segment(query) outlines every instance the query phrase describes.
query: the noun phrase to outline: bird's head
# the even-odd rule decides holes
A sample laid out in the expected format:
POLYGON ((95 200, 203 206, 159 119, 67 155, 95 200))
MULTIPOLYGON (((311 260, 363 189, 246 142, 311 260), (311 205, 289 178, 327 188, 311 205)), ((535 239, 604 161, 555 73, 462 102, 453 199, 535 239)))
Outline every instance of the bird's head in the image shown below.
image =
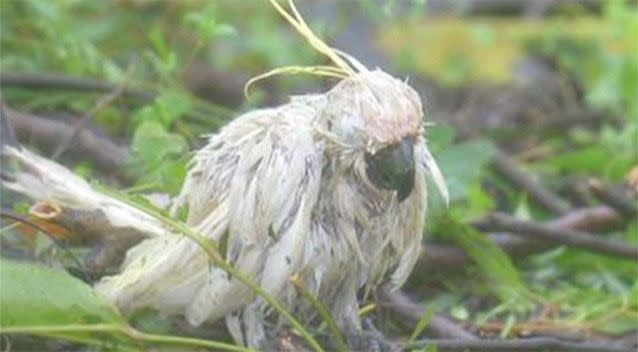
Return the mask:
POLYGON ((352 157, 352 166, 361 168, 369 180, 379 189, 396 191, 400 202, 411 194, 414 185, 416 164, 422 161, 434 177, 439 179, 436 183, 442 182, 438 168, 425 148, 423 132, 423 112, 421 100, 416 92, 407 84, 380 70, 361 71, 350 77, 343 79, 340 83, 327 93, 326 107, 324 112, 328 130, 352 157), (417 160, 416 147, 424 148, 420 151, 428 154, 424 160, 417 160))
POLYGON ((250 80, 245 87, 246 92, 252 83, 270 76, 283 73, 294 74, 304 73, 342 79, 339 83, 326 94, 326 104, 319 119, 326 135, 340 151, 337 155, 347 167, 353 166, 357 174, 364 176, 379 189, 396 191, 399 201, 405 200, 412 192, 419 163, 426 168, 443 196, 447 201, 447 189, 437 166, 426 147, 423 134, 422 105, 418 94, 406 83, 393 77, 379 69, 370 70, 353 57, 337 49, 330 47, 314 34, 296 8, 293 0, 288 0, 288 11, 276 0, 267 0, 315 50, 329 58, 333 65, 309 66, 291 66, 274 69, 250 80))

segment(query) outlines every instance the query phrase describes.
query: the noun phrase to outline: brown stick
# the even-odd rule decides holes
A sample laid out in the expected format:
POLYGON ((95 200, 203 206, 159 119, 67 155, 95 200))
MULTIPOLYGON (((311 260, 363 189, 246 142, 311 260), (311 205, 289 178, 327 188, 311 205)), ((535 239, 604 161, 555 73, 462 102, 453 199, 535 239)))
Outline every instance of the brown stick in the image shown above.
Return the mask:
POLYGON ((127 69, 125 79, 117 85, 114 90, 99 98, 90 111, 87 112, 73 124, 71 133, 66 136, 66 138, 60 141, 51 157, 54 160, 64 153, 72 144, 81 131, 84 129, 88 121, 94 117, 96 113, 100 111, 110 104, 122 94, 135 68, 135 66, 132 62, 127 69))
POLYGON ((634 202, 622 193, 617 191, 612 187, 597 179, 591 179, 588 183, 590 189, 597 198, 609 205, 628 218, 635 219, 638 214, 638 208, 634 202))
POLYGON ((566 202, 532 178, 521 168, 519 164, 508 156, 504 152, 497 150, 492 161, 493 167, 514 184, 528 192, 529 196, 537 203, 556 215, 564 215, 569 211, 570 207, 566 202))
POLYGON ((532 338, 507 340, 458 340, 454 339, 440 340, 422 340, 408 347, 415 349, 430 346, 437 346, 437 351, 444 352, 464 351, 475 352, 508 352, 531 351, 569 351, 592 352, 630 352, 635 350, 627 347, 612 344, 608 342, 581 342, 565 341, 550 337, 536 337, 532 338))
MULTIPOLYGON (((383 292, 382 289, 379 293, 379 304, 382 308, 386 308, 408 320, 415 325, 426 312, 423 306, 412 301, 410 298, 400 291, 396 291, 391 293, 383 292)), ((455 323, 450 319, 442 315, 437 314, 432 319, 426 329, 430 334, 436 337, 470 340, 476 340, 478 338, 455 323)))
MULTIPOLYGON (((615 210, 607 206, 593 207, 573 210, 561 217, 546 223, 546 225, 560 229, 585 230, 592 232, 603 232, 612 229, 620 224, 622 219, 615 210)), ((420 270, 432 271, 447 270, 457 270, 469 264, 471 260, 462 250, 454 246, 431 243, 427 243, 423 248, 419 263, 420 270)), ((507 233, 498 233, 489 235, 506 253, 515 258, 520 258, 553 247, 552 243, 531 240, 507 233)))
MULTIPOLYGON (((117 89, 117 85, 107 82, 81 77, 77 77, 48 73, 16 73, 2 72, 0 75, 0 86, 4 87, 8 86, 35 89, 62 89, 83 91, 109 93, 117 89)), ((136 89, 124 88, 121 95, 145 101, 150 101, 154 99, 156 95, 155 93, 137 90, 136 89)))
POLYGON ((515 235, 519 235, 542 240, 557 244, 566 245, 571 247, 584 249, 603 254, 618 257, 633 259, 638 259, 638 248, 625 243, 609 241, 598 238, 588 233, 579 231, 558 228, 543 224, 530 221, 520 220, 508 215, 500 213, 490 215, 487 220, 487 224, 492 230, 501 231, 507 231, 515 235))
MULTIPOLYGON (((9 121, 13 127, 18 138, 23 141, 33 139, 47 147, 53 148, 57 145, 58 141, 63 140, 74 133, 72 127, 64 123, 57 121, 40 117, 31 113, 20 112, 6 107, 6 114, 9 121)), ((79 157, 88 158, 94 161, 97 166, 106 171, 112 172, 115 171, 119 173, 124 166, 128 158, 128 152, 107 139, 99 137, 89 130, 83 130, 78 133, 75 142, 70 151, 79 157)))
POLYGON ((52 240, 52 242, 66 254, 71 259, 78 269, 82 271, 82 273, 85 277, 84 278, 87 282, 90 280, 83 268, 85 267, 81 263, 73 254, 73 253, 66 248, 65 244, 58 239, 56 235, 51 233, 47 228, 25 217, 3 209, 0 212, 0 216, 11 220, 17 222, 24 224, 33 228, 41 232, 52 240))

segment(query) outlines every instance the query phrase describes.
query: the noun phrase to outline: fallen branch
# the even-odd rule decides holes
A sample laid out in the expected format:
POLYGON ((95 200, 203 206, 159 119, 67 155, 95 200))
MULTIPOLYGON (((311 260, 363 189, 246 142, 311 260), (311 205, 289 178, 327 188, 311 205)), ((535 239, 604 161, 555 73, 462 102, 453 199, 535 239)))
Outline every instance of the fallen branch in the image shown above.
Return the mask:
MULTIPOLYGON (((518 162, 510 157, 503 151, 497 147, 491 162, 492 167, 506 178, 513 184, 527 192, 532 200, 549 211, 556 215, 563 215, 569 212, 571 207, 567 202, 532 177, 522 168, 518 162)), ((462 139, 468 139, 477 135, 474 131, 463 126, 458 126, 459 134, 462 139)))
POLYGON ((561 245, 566 245, 571 247, 585 249, 590 251, 617 257, 634 259, 638 259, 638 247, 631 246, 628 244, 600 239, 588 233, 584 232, 567 229, 563 229, 543 224, 530 221, 520 220, 505 214, 499 213, 490 216, 486 221, 486 226, 495 231, 507 231, 515 235, 519 235, 542 240, 561 245))
POLYGON ((531 338, 506 340, 462 340, 450 339, 440 340, 430 339, 419 341, 409 346, 412 349, 423 348, 430 346, 436 346, 438 352, 451 352, 455 351, 464 352, 509 352, 532 351, 568 351, 591 352, 630 352, 636 350, 623 346, 615 346, 607 342, 583 342, 565 341, 549 337, 535 337, 531 338))
POLYGON ((11 124, 9 123, 4 102, 0 96, 0 145, 17 145, 17 140, 16 142, 14 130, 11 124))
POLYGON ((92 272, 102 272, 112 269, 117 269, 121 263, 128 249, 149 236, 138 228, 127 226, 114 227, 113 221, 107 217, 105 211, 101 209, 76 209, 45 201, 40 201, 31 207, 30 215, 41 222, 55 225, 66 230, 67 233, 63 237, 65 243, 69 245, 91 247, 91 252, 85 260, 86 268, 92 272))
MULTIPOLYGON (((556 229, 586 230, 590 232, 601 232, 608 231, 619 225, 622 219, 613 208, 606 206, 598 206, 589 208, 575 209, 564 215, 552 221, 546 223, 546 225, 556 229)), ((471 259, 458 247, 433 243, 426 243, 419 260, 419 268, 426 271, 457 270, 464 267, 470 263, 471 259)), ((490 235, 493 241, 513 258, 521 258, 551 248, 553 243, 532 240, 508 233, 495 233, 490 235)))
POLYGON ((51 157, 52 159, 56 159, 61 155, 74 143, 76 138, 84 129, 88 121, 92 119, 96 114, 110 104, 122 94, 126 86, 128 80, 131 76, 135 67, 133 64, 130 64, 126 73, 125 79, 117 85, 114 90, 99 98, 90 111, 86 112, 83 116, 74 123, 72 127, 72 132, 60 141, 51 157))
POLYGON ((551 212, 557 215, 564 215, 570 210, 570 206, 565 201, 528 175, 520 166, 517 162, 508 156, 504 152, 497 150, 492 161, 492 165, 497 171, 508 179, 512 183, 526 191, 529 195, 531 199, 551 212))
MULTIPOLYGON (((79 260, 66 248, 65 244, 60 241, 55 234, 51 233, 46 227, 39 224, 23 216, 4 210, 0 210, 0 217, 6 218, 16 222, 24 224, 37 230, 44 234, 73 261, 73 264, 79 268, 83 267, 79 260)), ((88 281, 89 277, 84 272, 81 274, 85 275, 84 279, 88 281)))
POLYGON ((530 17, 541 17, 560 7, 569 6, 578 6, 579 9, 586 10, 590 12, 600 12, 603 7, 601 0, 554 0, 532 1, 506 0, 467 0, 459 2, 442 0, 428 0, 428 11, 437 14, 449 14, 451 12, 458 16, 460 14, 464 15, 477 14, 487 15, 504 14, 519 14, 530 17))
MULTIPOLYGON (((59 141, 64 140, 73 135, 74 131, 72 127, 62 122, 40 117, 34 114, 30 113, 21 112, 5 107, 7 119, 14 129, 18 139, 25 141, 34 140, 40 144, 50 149, 55 148, 59 141)), ((99 137, 89 130, 82 129, 77 134, 70 150, 74 155, 87 159, 91 159, 100 169, 110 172, 116 172, 120 174, 127 161, 129 156, 127 150, 116 145, 108 139, 99 137)))
MULTIPOLYGON (((425 308, 421 305, 414 302, 401 291, 396 291, 391 293, 383 292, 379 292, 379 300, 378 304, 383 308, 387 309, 399 315, 413 324, 416 324, 426 312, 425 308)), ((425 330, 433 336, 437 337, 458 339, 467 340, 477 340, 478 338, 471 333, 467 331, 447 317, 437 314, 432 318, 425 330)))
MULTIPOLYGON (((103 81, 89 78, 69 76, 60 74, 42 73, 14 73, 0 72, 0 88, 13 87, 46 90, 68 90, 81 92, 98 93, 110 93, 118 89, 118 84, 103 81)), ((202 121, 211 122, 211 115, 224 119, 232 117, 233 111, 203 100, 194 99, 194 107, 191 111, 183 113, 184 115, 202 121)), ((151 90, 142 90, 130 88, 123 88, 120 95, 126 97, 138 100, 145 103, 154 101, 159 94, 158 92, 151 90)))
MULTIPOLYGON (((14 87, 34 89, 63 89, 87 92, 108 93, 112 92, 118 88, 119 85, 99 80, 57 74, 45 73, 14 73, 2 72, 0 75, 0 87, 14 87)), ((128 88, 123 88, 121 94, 124 96, 144 101, 151 101, 155 98, 156 94, 151 92, 128 88)))
POLYGON ((610 186, 597 179, 591 179, 588 183, 590 189, 595 196, 602 201, 612 207, 625 216, 630 219, 635 219, 638 214, 638 208, 636 203, 620 192, 619 192, 610 186))

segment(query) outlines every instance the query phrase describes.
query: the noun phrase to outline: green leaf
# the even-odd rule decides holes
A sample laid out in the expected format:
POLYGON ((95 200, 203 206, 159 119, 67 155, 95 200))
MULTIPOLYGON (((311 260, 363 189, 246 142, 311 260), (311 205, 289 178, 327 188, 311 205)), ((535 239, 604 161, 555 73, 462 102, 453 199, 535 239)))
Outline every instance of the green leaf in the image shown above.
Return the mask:
POLYGON ((417 323, 408 341, 408 344, 413 343, 424 330, 430 323, 435 314, 434 310, 432 309, 427 309, 421 317, 417 323))
POLYGON ((149 166, 155 166, 161 163, 168 157, 175 156, 179 156, 187 150, 187 144, 183 137, 166 131, 161 124, 154 122, 145 122, 137 128, 133 137, 131 148, 136 161, 140 161, 149 166))
POLYGON ((634 313, 633 315, 621 315, 613 319, 611 319, 604 324, 597 327, 599 331, 610 334, 617 335, 625 334, 635 330, 636 326, 638 323, 638 314, 634 313))
POLYGON ((28 334, 60 338, 72 341, 100 346, 104 350, 143 350, 139 344, 172 345, 182 346, 181 350, 188 346, 224 351, 236 351, 247 352, 252 350, 216 341, 176 336, 147 334, 128 325, 115 308, 88 285, 64 271, 54 269, 38 264, 0 259, 0 312, 0 328, 4 334, 28 334))
POLYGON ((475 262, 480 268, 483 274, 493 282, 489 286, 490 290, 504 302, 508 301, 519 300, 523 304, 525 295, 528 291, 523 281, 519 272, 513 264, 509 256, 488 237, 468 225, 461 222, 452 213, 445 217, 439 226, 447 231, 446 234, 452 238, 475 262))
POLYGON ((468 191, 472 182, 478 179, 486 165, 488 164, 495 152, 495 147, 489 140, 478 139, 455 145, 439 153, 436 156, 438 164, 442 171, 449 189, 451 202, 457 201, 468 197, 468 191))
POLYGON ((561 154, 546 161, 546 165, 551 165, 564 172, 577 173, 590 176, 595 175, 606 177, 614 181, 621 181, 636 160, 630 153, 624 153, 616 148, 606 148, 605 145, 598 144, 590 146, 577 150, 561 154))
POLYGON ((41 328, 39 335, 63 337, 78 341, 85 341, 92 338, 87 332, 64 333, 57 332, 53 334, 49 332, 57 328, 69 326, 81 326, 105 324, 125 325, 126 323, 114 307, 98 294, 88 285, 64 271, 53 269, 39 264, 13 261, 0 258, 0 298, 0 312, 0 326, 3 331, 19 332, 23 330, 28 331, 41 328))
POLYGON ((202 10, 201 9, 196 12, 190 12, 184 15, 183 22, 186 26, 191 27, 195 32, 198 37, 197 39, 200 43, 204 43, 212 39, 217 36, 226 36, 236 34, 236 30, 230 24, 218 23, 217 18, 219 15, 216 7, 214 3, 211 3, 202 10))
POLYGON ((466 204, 462 208, 463 220, 469 221, 478 219, 484 216, 495 207, 493 199, 491 195, 484 191, 479 182, 473 182, 468 189, 468 198, 466 204))
POLYGON ((461 321, 465 321, 469 319, 469 313, 466 307, 465 307, 461 305, 457 305, 450 310, 450 315, 454 318, 461 321))
POLYGON ((153 121, 146 121, 139 126, 136 130, 132 142, 132 155, 129 167, 134 173, 141 176, 137 183, 157 183, 160 191, 164 191, 174 194, 178 191, 186 174, 186 167, 188 160, 187 152, 188 148, 187 144, 184 138, 180 135, 168 132, 160 123, 153 121))
POLYGON ((438 152, 450 147, 454 141, 456 137, 456 130, 452 126, 445 124, 437 124, 427 129, 427 140, 430 151, 436 155, 438 152))
POLYGON ((177 59, 176 54, 171 48, 161 27, 159 26, 153 26, 149 34, 149 39, 155 50, 157 54, 156 59, 156 63, 159 67, 161 72, 166 73, 170 73, 177 68, 177 59))
POLYGON ((133 114, 133 119, 137 125, 146 122, 157 122, 166 128, 170 127, 179 118, 189 112, 192 108, 192 98, 188 93, 178 90, 168 90, 159 95, 152 104, 142 107, 133 114))

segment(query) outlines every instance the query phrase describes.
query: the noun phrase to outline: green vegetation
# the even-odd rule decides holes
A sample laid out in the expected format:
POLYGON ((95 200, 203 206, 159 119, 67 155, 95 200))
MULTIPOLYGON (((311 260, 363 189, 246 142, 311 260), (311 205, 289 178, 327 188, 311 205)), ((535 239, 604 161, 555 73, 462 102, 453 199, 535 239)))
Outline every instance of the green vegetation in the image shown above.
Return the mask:
MULTIPOLYGON (((559 221, 576 210, 604 204, 587 185, 592 177, 620 190, 635 206, 638 163, 638 10, 622 1, 604 1, 600 14, 571 9, 532 21, 516 17, 412 15, 400 20, 371 10, 369 1, 360 2, 368 11, 357 15, 374 17, 380 28, 377 42, 400 70, 433 78, 441 92, 454 92, 450 116, 434 116, 438 122, 427 129, 429 143, 449 186, 451 202, 448 209, 433 191, 427 225, 428 241, 461 249, 472 259, 455 268, 417 266, 404 290, 419 298, 427 313, 411 327, 380 313, 377 324, 388 334, 416 342, 436 314, 451 316, 472 331, 494 338, 571 334, 611 341, 638 330, 638 267, 636 261, 556 244, 518 256, 500 246, 487 233, 500 232, 482 223, 493 211, 505 212, 532 222, 559 221), (496 96, 509 90, 519 92, 512 66, 528 56, 549 60, 566 99, 543 93, 543 86, 520 91, 538 120, 507 121, 468 132, 451 115, 480 115, 472 96, 496 96), (565 216, 548 209, 491 163, 503 150, 521 164, 525 173, 570 205, 565 216), (582 121, 565 121, 574 112, 582 121), (540 98, 552 100, 541 107, 540 98), (596 119, 584 119, 590 112, 596 119)), ((1 73, 54 73, 113 83, 111 94, 92 90, 50 88, 45 90, 2 83, 2 104, 64 123, 67 116, 85 117, 88 127, 129 149, 121 178, 100 168, 93 160, 61 157, 63 163, 114 188, 128 189, 131 195, 154 192, 176 195, 185 176, 191 150, 201 145, 200 135, 211 133, 243 111, 279 100, 313 85, 312 80, 281 77, 256 86, 249 99, 244 101, 241 83, 262 72, 284 65, 323 64, 320 57, 295 35, 263 1, 174 1, 0 0, 0 69, 1 73)), ((162 334, 150 334, 126 320, 87 285, 64 271, 2 258, 0 265, 0 326, 6 337, 31 348, 51 348, 47 341, 24 338, 23 334, 43 336, 108 349, 153 345, 247 351, 226 341, 187 337, 191 332, 178 331, 174 325, 162 326, 162 334)), ((6 222, 2 231, 3 240, 35 257, 58 266, 72 266, 44 235, 31 244, 17 227, 6 222)), ((638 246, 638 223, 635 216, 627 215, 612 226, 586 225, 577 230, 630 246, 638 246)), ((297 329, 312 346, 317 336, 329 335, 334 324, 328 319, 322 331, 309 331, 298 325, 297 329)), ((214 262, 227 263, 216 256, 215 244, 203 243, 214 262)), ((322 37, 329 34, 323 22, 310 23, 322 37)), ((171 226, 196 239, 178 220, 172 220, 171 226)), ((12 205, 17 213, 26 213, 24 204, 12 205)), ((86 249, 71 249, 75 255, 86 255, 86 249)), ((257 293, 263 294, 248 278, 244 278, 257 293)), ((152 315, 150 326, 163 319, 152 315)), ((423 351, 443 350, 428 345, 423 351)), ((491 106, 478 97, 480 107, 491 106)))

